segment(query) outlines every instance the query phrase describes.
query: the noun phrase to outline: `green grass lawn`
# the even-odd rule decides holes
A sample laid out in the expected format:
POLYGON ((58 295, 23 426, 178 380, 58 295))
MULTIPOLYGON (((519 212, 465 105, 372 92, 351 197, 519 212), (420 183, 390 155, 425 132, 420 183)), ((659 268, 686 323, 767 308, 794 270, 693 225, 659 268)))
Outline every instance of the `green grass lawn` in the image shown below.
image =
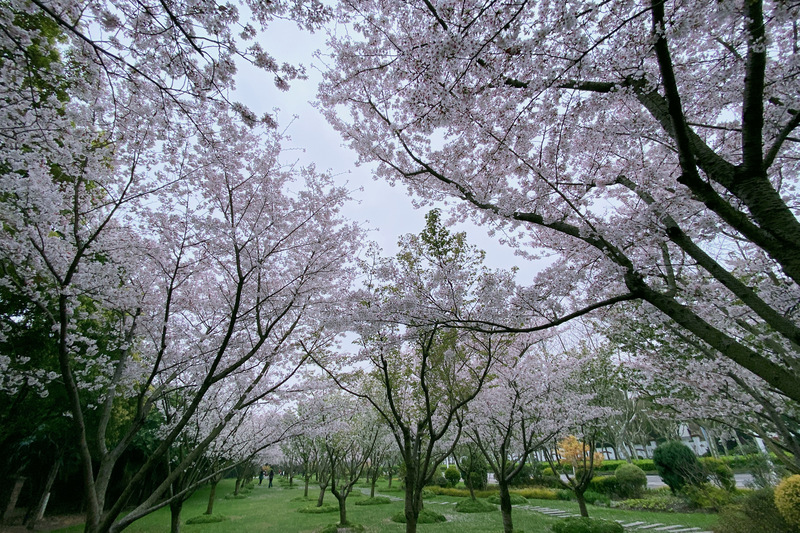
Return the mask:
MULTIPOLYGON (((184 505, 182 516, 184 533, 224 533, 241 532, 312 533, 327 525, 338 521, 338 513, 310 514, 298 512, 301 508, 315 505, 317 492, 312 484, 309 490, 310 501, 300 501, 303 493, 301 486, 290 489, 277 483, 271 488, 256 485, 245 499, 224 499, 233 489, 233 480, 225 480, 218 486, 214 512, 229 518, 220 523, 185 525, 187 519, 200 515, 206 510, 208 488, 200 490, 184 505)), ((425 502, 427 508, 446 515, 448 522, 418 526, 419 532, 454 533, 469 533, 502 532, 501 512, 467 514, 455 512, 455 504, 460 498, 438 496, 425 502)), ((657 522, 669 525, 683 525, 708 529, 717 521, 716 515, 704 514, 655 513, 620 510, 589 506, 589 516, 614 520, 657 522)), ((403 510, 401 500, 384 505, 358 506, 354 502, 362 497, 348 499, 347 513, 349 521, 365 525, 367 532, 403 533, 406 525, 391 522, 390 517, 403 510)), ((515 508, 512 514, 515 528, 530 533, 549 533, 551 524, 559 520, 536 512, 515 508)), ((133 533, 169 532, 170 517, 168 509, 162 509, 132 524, 126 531, 133 533)), ((544 500, 531 500, 529 504, 578 513, 576 502, 544 500)), ((62 533, 77 533, 83 531, 80 525, 58 531, 62 533)), ((336 499, 331 495, 326 493, 325 503, 336 506, 336 499)), ((403 493, 385 492, 387 496, 401 497, 403 493)))

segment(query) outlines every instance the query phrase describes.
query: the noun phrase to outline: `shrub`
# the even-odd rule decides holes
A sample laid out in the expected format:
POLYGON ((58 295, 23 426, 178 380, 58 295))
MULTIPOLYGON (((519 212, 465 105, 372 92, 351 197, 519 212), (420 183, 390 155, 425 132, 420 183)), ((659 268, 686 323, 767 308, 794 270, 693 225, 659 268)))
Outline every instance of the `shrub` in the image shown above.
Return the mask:
POLYGON ((437 494, 436 492, 427 488, 423 489, 421 495, 423 500, 424 499, 429 499, 434 498, 437 494))
POLYGON ((775 505, 786 522, 796 527, 800 527, 800 475, 793 475, 782 480, 775 489, 774 494, 775 505))
POLYGON ((375 497, 373 498, 369 498, 365 500, 355 501, 355 505, 365 506, 374 505, 380 505, 392 503, 391 502, 390 498, 386 497, 375 497))
POLYGON ((736 485, 734 475, 732 470, 724 460, 709 457, 701 459, 701 463, 708 478, 719 487, 725 490, 730 491, 734 490, 736 485))
MULTIPOLYGON (((526 498, 517 493, 511 493, 510 495, 511 505, 524 505, 528 503, 526 498)), ((487 498, 487 502, 498 505, 501 503, 499 494, 495 494, 487 498)))
POLYGON ((705 479, 699 462, 693 451, 689 447, 678 441, 671 441, 661 445, 654 450, 653 461, 660 477, 670 488, 673 493, 677 493, 687 485, 699 486, 705 479))
POLYGON ((750 533, 757 531, 761 533, 790 533, 798 531, 791 527, 783 518, 775 505, 773 488, 766 488, 750 492, 744 496, 738 504, 726 506, 719 512, 719 522, 714 528, 715 533, 750 533))
MULTIPOLYGON (((439 513, 423 508, 419 515, 417 522, 419 524, 435 523, 440 522, 445 522, 446 520, 445 516, 439 513)), ((392 516, 391 521, 398 523, 406 523, 406 518, 404 513, 402 511, 392 516)))
POLYGON ((557 491, 558 498, 559 500, 568 501, 574 499, 574 495, 573 491, 566 489, 562 489, 557 491))
POLYGON ((617 483, 616 491, 622 498, 635 498, 640 497, 642 492, 647 485, 647 478, 645 472, 639 467, 633 464, 626 463, 619 466, 615 471, 614 478, 617 483))
POLYGON ((688 505, 684 499, 677 496, 672 495, 670 491, 665 492, 650 494, 645 498, 624 500, 619 502, 613 502, 610 506, 622 509, 651 511, 670 512, 676 512, 689 511, 688 505))
POLYGON ((732 502, 732 497, 730 492, 707 483, 700 486, 688 485, 684 487, 683 492, 689 500, 693 507, 705 510, 718 511, 732 502))
POLYGON ((609 476, 600 476, 593 478, 590 482, 590 489, 598 493, 608 496, 612 496, 620 493, 618 481, 615 476, 609 476))
POLYGON ((603 505, 608 506, 610 503, 610 498, 606 495, 591 490, 587 490, 584 494, 584 500, 589 503, 595 505, 603 505))
POLYGON ((447 482, 449 487, 455 487, 461 479, 461 473, 456 466, 452 465, 445 470, 444 474, 444 478, 447 482))
POLYGON ((546 477, 549 476, 555 476, 555 474, 552 468, 552 467, 549 467, 549 466, 542 469, 542 475, 546 477))
POLYGON ((471 455, 461 463, 462 469, 460 474, 465 484, 471 482, 473 489, 481 490, 486 488, 488 481, 488 465, 483 457, 479 455, 471 455))
POLYGON ((465 499, 458 502, 455 507, 457 512, 466 513, 475 513, 492 512, 497 510, 497 506, 482 500, 465 499))
POLYGON ((554 488, 558 489, 563 487, 559 478, 559 477, 552 475, 546 475, 541 477, 541 478, 537 480, 537 484, 545 487, 554 488))
MULTIPOLYGON (((427 486, 425 489, 426 492, 436 495, 443 495, 455 497, 469 497, 470 493, 467 489, 449 488, 444 488, 433 486, 427 486)), ((479 491, 474 491, 475 496, 479 498, 485 498, 497 493, 497 490, 481 490, 479 491)))
POLYGON ((188 525, 190 525, 216 523, 228 520, 228 517, 221 515, 217 514, 213 514, 209 515, 204 514, 198 516, 187 519, 185 523, 188 525))
MULTIPOLYGON (((455 486, 455 483, 451 483, 444 475, 438 475, 440 476, 435 476, 432 482, 436 487, 446 488, 455 486)), ((459 476, 460 479, 460 473, 459 476)))
POLYGON ((552 525, 552 529, 554 533, 623 533, 624 529, 621 525, 615 522, 606 520, 583 517, 569 517, 552 525))
POLYGON ((558 500, 558 492, 555 490, 546 488, 542 488, 532 487, 534 488, 515 489, 512 494, 518 495, 526 499, 533 499, 554 500, 558 500))
MULTIPOLYGON (((516 487, 527 486, 534 483, 535 478, 541 477, 541 473, 538 466, 532 466, 529 464, 524 464, 516 475, 509 480, 508 485, 516 487)), ((510 464, 507 465, 508 471, 516 465, 510 464)))
POLYGON ((318 514, 334 512, 338 512, 338 506, 328 505, 330 504, 326 504, 319 507, 314 506, 302 508, 297 510, 297 512, 309 514, 318 514))

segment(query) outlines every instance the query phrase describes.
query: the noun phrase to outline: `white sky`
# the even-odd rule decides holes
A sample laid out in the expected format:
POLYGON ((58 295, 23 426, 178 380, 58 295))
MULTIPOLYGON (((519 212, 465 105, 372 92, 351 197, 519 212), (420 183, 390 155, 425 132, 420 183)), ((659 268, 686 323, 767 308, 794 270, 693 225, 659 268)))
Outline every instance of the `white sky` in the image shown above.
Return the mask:
MULTIPOLYGON (((386 255, 396 254, 398 237, 407 233, 418 233, 424 228, 424 217, 428 209, 415 209, 405 188, 400 185, 393 187, 382 181, 375 181, 368 166, 355 167, 357 155, 344 146, 341 138, 310 103, 315 99, 323 65, 313 56, 316 50, 325 48, 325 33, 311 34, 298 29, 294 22, 273 21, 260 44, 280 63, 304 64, 309 79, 292 81, 290 91, 283 92, 276 89, 271 75, 247 65, 241 66, 237 79, 237 89, 232 98, 247 105, 258 115, 278 109, 276 114, 280 130, 289 126, 288 133, 291 140, 283 144, 288 157, 295 156, 303 164, 314 163, 319 171, 331 172, 340 183, 347 183, 351 189, 364 188, 352 194, 358 202, 347 216, 375 230, 370 233, 370 238, 378 243, 386 255)), ((482 228, 471 224, 459 224, 456 229, 467 232, 468 240, 487 252, 486 265, 492 268, 509 268, 515 265, 521 268, 518 280, 524 283, 532 278, 531 264, 513 254, 511 248, 501 245, 482 228)))

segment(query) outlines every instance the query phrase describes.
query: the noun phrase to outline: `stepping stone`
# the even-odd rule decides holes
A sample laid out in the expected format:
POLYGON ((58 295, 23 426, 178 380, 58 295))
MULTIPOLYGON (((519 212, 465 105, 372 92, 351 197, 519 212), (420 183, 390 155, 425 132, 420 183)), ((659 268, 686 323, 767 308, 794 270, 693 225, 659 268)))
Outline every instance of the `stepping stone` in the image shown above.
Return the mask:
POLYGON ((644 530, 654 528, 665 525, 661 523, 656 523, 654 524, 649 524, 641 526, 636 529, 640 530, 644 530))
POLYGON ((644 522, 639 521, 626 524, 621 522, 619 523, 625 528, 632 528, 636 526, 646 525, 648 523, 644 522))
POLYGON ((675 525, 669 525, 671 526, 666 526, 653 529, 653 531, 667 531, 671 533, 675 531, 676 530, 681 530, 685 528, 685 526, 675 525))

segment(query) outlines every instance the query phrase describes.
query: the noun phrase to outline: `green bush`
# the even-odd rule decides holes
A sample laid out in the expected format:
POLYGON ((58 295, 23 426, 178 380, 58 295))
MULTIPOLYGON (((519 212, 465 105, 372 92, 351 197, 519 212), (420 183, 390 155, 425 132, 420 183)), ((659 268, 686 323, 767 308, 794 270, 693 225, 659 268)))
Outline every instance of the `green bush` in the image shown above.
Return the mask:
MULTIPOLYGON (((417 523, 422 524, 445 522, 446 520, 445 516, 439 513, 426 509, 422 509, 418 518, 417 523)), ((391 521, 398 523, 406 523, 406 518, 404 512, 402 511, 392 516, 391 521)))
POLYGON ((556 475, 551 467, 550 468, 549 466, 542 469, 542 475, 545 476, 554 476, 556 475))
POLYGON ((546 475, 536 480, 537 484, 545 487, 558 489, 563 487, 559 477, 551 475, 546 475))
POLYGON ((189 525, 205 524, 222 522, 223 521, 228 520, 228 517, 221 515, 217 514, 213 514, 209 515, 204 514, 198 516, 187 519, 185 523, 189 525))
POLYGON ((647 485, 647 478, 645 472, 639 467, 633 464, 624 463, 616 468, 614 478, 617 482, 616 493, 623 498, 639 498, 647 485))
POLYGON ((429 489, 430 488, 424 488, 421 493, 422 499, 429 499, 433 498, 438 494, 434 491, 429 489))
POLYGON ((607 496, 613 496, 619 494, 619 483, 615 476, 603 475, 605 476, 598 476, 591 479, 589 487, 592 491, 603 494, 607 496))
POLYGON ((724 507, 719 514, 719 522, 714 528, 715 533, 750 533, 754 532, 765 533, 796 533, 797 529, 790 526, 783 518, 775 505, 773 488, 766 488, 747 493, 738 503, 724 507))
POLYGON ((626 500, 618 502, 612 502, 611 506, 617 508, 631 510, 658 511, 663 512, 680 512, 689 511, 689 504, 682 498, 674 495, 668 490, 665 492, 654 492, 648 495, 644 498, 626 500))
POLYGON ((601 505, 608 506, 610 503, 610 498, 606 495, 591 490, 587 490, 584 494, 584 500, 588 503, 595 505, 601 505))
POLYGON ((727 491, 735 490, 736 484, 733 471, 724 460, 709 457, 707 458, 702 458, 700 462, 704 470, 707 477, 715 484, 719 487, 727 491))
POLYGON ((595 472, 613 472, 620 466, 624 464, 634 464, 646 472, 654 472, 656 469, 652 460, 648 459, 637 459, 630 463, 626 460, 606 460, 599 466, 595 466, 595 472))
POLYGON ((475 513, 492 512, 497 510, 496 506, 483 500, 464 499, 458 502, 455 507, 457 512, 466 513, 475 513))
MULTIPOLYGON (((535 478, 541 477, 541 473, 538 467, 532 466, 529 464, 525 464, 515 476, 509 480, 509 486, 519 487, 526 486, 533 484, 535 478)), ((508 470, 512 469, 514 465, 508 464, 508 470)))
POLYGON ((376 505, 391 504, 391 499, 387 497, 375 497, 373 498, 369 498, 365 500, 355 501, 355 505, 363 506, 376 505))
POLYGON ((557 491, 557 495, 559 500, 568 501, 572 500, 576 497, 575 496, 572 490, 564 489, 562 489, 557 491))
MULTIPOLYGON (((427 486, 424 490, 435 495, 442 495, 456 497, 469 497, 470 493, 467 489, 449 488, 444 488, 433 486, 427 486)), ((491 490, 478 490, 474 491, 475 496, 479 498, 485 498, 497 493, 497 489, 491 490)))
POLYGON ((619 524, 613 521, 583 517, 569 517, 552 525, 552 529, 554 533, 624 533, 623 527, 619 524))
POLYGON ((469 481, 474 489, 480 490, 485 489, 488 483, 488 465, 483 457, 479 455, 472 455, 466 460, 462 461, 461 465, 462 469, 460 474, 465 484, 469 481))
POLYGON ((669 486, 673 493, 679 492, 687 485, 700 486, 704 480, 704 476, 701 465, 694 453, 689 447, 678 441, 671 441, 657 447, 654 451, 653 460, 658 473, 665 484, 669 486))
POLYGON ((730 504, 732 500, 732 496, 730 492, 710 484, 706 483, 699 486, 687 485, 683 488, 683 492, 689 500, 693 507, 704 510, 717 511, 730 504))
POLYGON ((452 465, 446 469, 444 473, 444 477, 448 483, 448 487, 455 487, 461 479, 461 473, 456 466, 452 465))
POLYGON ((782 480, 775 489, 774 494, 775 505, 786 522, 796 527, 800 527, 800 475, 793 475, 782 480))
MULTIPOLYGON (((528 503, 526 498, 517 493, 511 493, 510 495, 511 505, 524 505, 528 503)), ((501 503, 499 494, 495 494, 487 498, 487 502, 498 505, 501 503)))
MULTIPOLYGON (((435 477, 432 481, 433 485, 438 487, 445 488, 452 487, 456 486, 450 482, 444 475, 433 476, 435 477)), ((460 473, 459 476, 460 478, 460 473)))

